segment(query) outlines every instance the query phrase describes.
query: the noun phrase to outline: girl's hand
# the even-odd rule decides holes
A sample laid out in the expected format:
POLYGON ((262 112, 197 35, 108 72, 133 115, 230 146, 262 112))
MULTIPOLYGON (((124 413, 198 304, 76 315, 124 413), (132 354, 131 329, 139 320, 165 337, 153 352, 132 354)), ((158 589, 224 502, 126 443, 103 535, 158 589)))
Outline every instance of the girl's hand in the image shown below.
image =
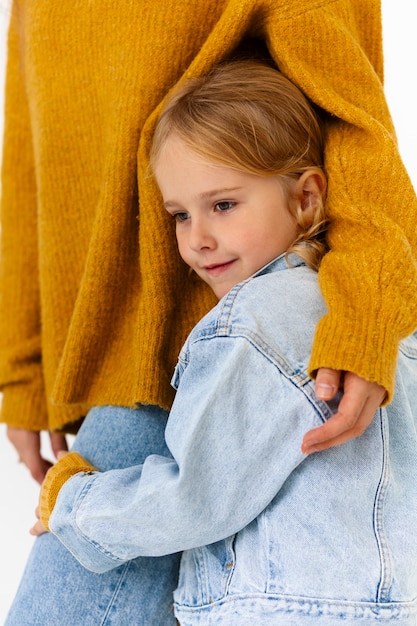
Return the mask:
MULTIPOLYGON (((343 387, 343 395, 339 405, 338 412, 334 415, 324 424, 306 433, 301 446, 303 453, 308 454, 326 449, 346 442, 363 434, 371 422, 377 409, 382 403, 386 395, 385 389, 377 383, 370 382, 351 372, 344 372, 343 387)), ((340 386, 342 371, 328 368, 320 368, 317 373, 315 387, 317 397, 325 401, 332 399, 336 394, 340 386)))
MULTIPOLYGON (((34 525, 29 531, 32 536, 38 536, 48 531, 43 525, 40 519, 40 506, 39 504, 35 511, 35 515, 37 519, 37 521, 34 525)), ((56 453, 57 460, 61 459, 64 456, 69 452, 65 450, 61 450, 56 453)), ((39 503, 41 499, 42 491, 43 486, 41 484, 41 488, 39 498, 39 503)))
MULTIPOLYGON (((19 461, 23 462, 29 470, 33 478, 40 484, 41 484, 51 463, 41 456, 41 446, 40 433, 23 429, 8 426, 7 429, 7 435, 9 440, 15 448, 19 457, 19 461)), ((67 450, 67 444, 65 436, 57 433, 49 433, 51 446, 53 452, 56 457, 59 451, 63 450, 67 450)))

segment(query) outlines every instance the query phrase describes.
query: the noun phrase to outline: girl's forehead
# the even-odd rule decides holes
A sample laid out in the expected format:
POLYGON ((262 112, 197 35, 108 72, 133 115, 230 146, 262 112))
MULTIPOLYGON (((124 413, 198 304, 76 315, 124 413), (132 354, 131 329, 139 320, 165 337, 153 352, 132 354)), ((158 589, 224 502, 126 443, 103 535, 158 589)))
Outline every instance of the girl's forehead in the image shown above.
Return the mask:
POLYGON ((154 169, 156 174, 167 167, 182 168, 184 169, 197 167, 209 169, 213 175, 221 170, 228 169, 221 162, 217 161, 213 158, 207 157, 201 154, 184 140, 176 134, 167 137, 166 141, 159 151, 157 158, 154 165, 154 169))

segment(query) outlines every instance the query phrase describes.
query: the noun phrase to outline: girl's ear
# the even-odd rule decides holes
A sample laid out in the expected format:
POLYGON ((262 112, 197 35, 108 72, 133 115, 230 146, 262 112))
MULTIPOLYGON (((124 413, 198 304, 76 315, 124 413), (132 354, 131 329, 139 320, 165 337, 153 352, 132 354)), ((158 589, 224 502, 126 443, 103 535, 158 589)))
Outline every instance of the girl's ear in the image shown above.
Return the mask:
POLYGON ((327 184, 324 173, 319 168, 312 168, 305 171, 297 182, 296 192, 300 207, 303 212, 305 217, 307 220, 312 219, 316 210, 322 207, 323 203, 327 184))

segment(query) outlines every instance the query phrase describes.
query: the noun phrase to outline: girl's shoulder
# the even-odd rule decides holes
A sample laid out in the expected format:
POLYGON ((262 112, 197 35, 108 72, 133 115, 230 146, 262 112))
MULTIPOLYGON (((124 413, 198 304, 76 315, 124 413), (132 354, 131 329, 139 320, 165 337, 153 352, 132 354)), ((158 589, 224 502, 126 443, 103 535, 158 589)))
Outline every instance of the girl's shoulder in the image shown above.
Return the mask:
POLYGON ((230 337, 240 337, 246 339, 259 350, 270 355, 280 361, 285 360, 291 370, 307 367, 316 325, 320 318, 327 312, 318 284, 316 273, 303 265, 281 268, 278 263, 278 267, 269 267, 234 287, 219 302, 193 329, 181 353, 190 353, 197 344, 211 339, 230 337))

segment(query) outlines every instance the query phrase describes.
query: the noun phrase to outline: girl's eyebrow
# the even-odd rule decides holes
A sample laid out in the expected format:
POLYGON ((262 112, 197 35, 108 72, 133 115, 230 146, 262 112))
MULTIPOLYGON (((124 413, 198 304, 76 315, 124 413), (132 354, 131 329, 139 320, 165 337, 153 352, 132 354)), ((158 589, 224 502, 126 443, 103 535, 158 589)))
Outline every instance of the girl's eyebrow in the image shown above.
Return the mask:
POLYGON ((211 198, 238 191, 242 189, 242 187, 233 187, 229 188, 224 188, 216 189, 204 192, 198 195, 202 199, 211 199, 211 198))
POLYGON ((170 201, 166 201, 165 203, 164 201, 164 206, 168 211, 170 208, 174 208, 178 206, 176 202, 170 201))

